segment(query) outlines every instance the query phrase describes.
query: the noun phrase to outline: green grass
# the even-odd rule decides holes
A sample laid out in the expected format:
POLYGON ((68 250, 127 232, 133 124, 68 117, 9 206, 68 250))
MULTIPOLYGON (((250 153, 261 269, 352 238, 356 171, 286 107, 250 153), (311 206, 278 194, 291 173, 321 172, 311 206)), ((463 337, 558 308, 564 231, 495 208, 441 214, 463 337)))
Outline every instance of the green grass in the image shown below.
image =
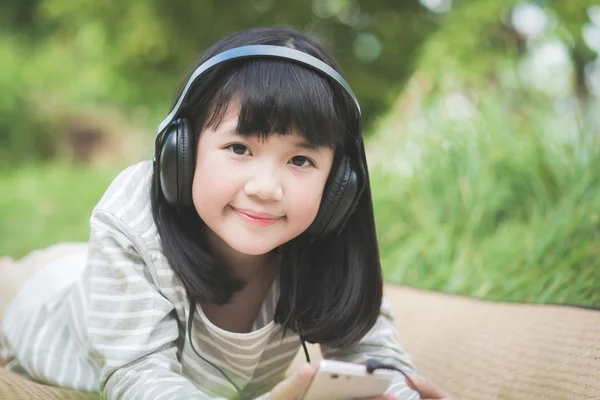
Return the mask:
POLYGON ((0 199, 0 255, 9 255, 15 258, 21 257, 35 249, 42 248, 61 241, 86 241, 89 236, 89 219, 92 209, 99 200, 108 185, 118 172, 118 168, 93 169, 65 163, 55 163, 51 164, 36 164, 21 166, 17 168, 4 168, 0 170, 0 185, 2 192, 0 199))
POLYGON ((423 113, 388 125, 371 143, 371 174, 382 259, 386 276, 389 280, 413 286, 489 299, 543 303, 568 303, 600 306, 600 154, 597 140, 587 128, 574 126, 574 120, 557 115, 547 109, 521 109, 515 113, 506 111, 511 106, 495 98, 483 102, 480 109, 466 121, 450 120, 433 105, 423 113))

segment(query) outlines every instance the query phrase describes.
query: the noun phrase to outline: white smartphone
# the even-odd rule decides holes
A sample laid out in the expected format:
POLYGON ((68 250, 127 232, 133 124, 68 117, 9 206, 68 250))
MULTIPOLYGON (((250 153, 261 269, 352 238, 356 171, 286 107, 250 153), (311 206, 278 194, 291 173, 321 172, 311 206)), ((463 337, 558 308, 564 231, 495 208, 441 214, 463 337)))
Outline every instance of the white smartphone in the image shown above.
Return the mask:
POLYGON ((385 370, 377 370, 372 373, 367 372, 366 365, 329 360, 321 360, 313 377, 311 384, 304 395, 303 400, 346 400, 361 399, 383 395, 389 386, 394 376, 393 371, 385 370))

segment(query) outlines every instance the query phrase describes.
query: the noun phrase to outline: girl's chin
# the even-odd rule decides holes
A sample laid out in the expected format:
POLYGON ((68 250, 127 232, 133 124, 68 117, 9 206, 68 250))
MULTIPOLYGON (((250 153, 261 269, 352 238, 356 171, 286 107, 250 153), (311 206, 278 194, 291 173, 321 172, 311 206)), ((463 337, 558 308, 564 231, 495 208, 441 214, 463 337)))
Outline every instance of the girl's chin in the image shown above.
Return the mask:
POLYGON ((263 256, 269 253, 273 250, 279 246, 269 246, 265 247, 264 245, 258 246, 249 246, 246 244, 242 245, 238 245, 233 243, 229 246, 240 254, 247 256, 255 256, 253 257, 263 256))

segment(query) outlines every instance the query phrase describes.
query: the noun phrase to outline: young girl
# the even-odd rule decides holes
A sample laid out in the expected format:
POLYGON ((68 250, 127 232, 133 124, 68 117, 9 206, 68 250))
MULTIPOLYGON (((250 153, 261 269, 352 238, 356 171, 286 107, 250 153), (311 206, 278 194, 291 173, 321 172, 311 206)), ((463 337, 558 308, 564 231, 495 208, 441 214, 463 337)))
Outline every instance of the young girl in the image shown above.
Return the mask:
MULTIPOLYGON (((291 399, 303 394, 313 370, 307 366, 285 381, 283 376, 303 342, 319 343, 325 358, 360 363, 372 358, 393 365, 409 375, 415 372, 411 360, 398 344, 389 304, 382 297, 382 281, 370 189, 360 129, 360 111, 331 54, 318 41, 285 28, 262 28, 239 32, 216 43, 200 59, 158 135, 154 162, 143 162, 126 169, 113 182, 92 213, 88 249, 44 267, 23 286, 3 316, 2 357, 9 360, 8 368, 46 383, 88 391, 100 391, 108 399, 232 398, 291 399), (278 46, 277 54, 269 54, 271 47, 245 47, 257 45, 278 46)), ((419 399, 399 372, 386 398, 419 399)))

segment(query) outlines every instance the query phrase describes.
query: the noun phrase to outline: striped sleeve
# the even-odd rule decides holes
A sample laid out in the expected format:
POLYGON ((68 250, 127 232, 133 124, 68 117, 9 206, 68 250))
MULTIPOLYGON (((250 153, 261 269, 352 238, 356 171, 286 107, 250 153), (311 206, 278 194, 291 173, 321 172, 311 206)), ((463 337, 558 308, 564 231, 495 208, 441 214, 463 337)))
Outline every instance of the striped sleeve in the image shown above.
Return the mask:
MULTIPOLYGON (((339 349, 321 345, 321 350, 324 358, 348 362, 363 363, 372 358, 387 363, 394 365, 408 375, 414 374, 416 372, 410 356, 403 350, 399 344, 397 330, 394 321, 391 305, 388 300, 384 298, 382 302, 381 311, 377 321, 373 328, 355 345, 348 348, 339 349)), ((420 399, 420 394, 407 386, 403 375, 398 372, 396 376, 385 393, 394 395, 398 399, 420 399)))
POLYGON ((148 258, 150 253, 140 248, 145 245, 123 222, 110 213, 96 210, 92 215, 88 257, 88 269, 83 283, 86 287, 81 300, 84 308, 81 337, 87 342, 90 354, 97 359, 102 366, 100 380, 100 390, 106 399, 164 399, 179 398, 208 400, 210 396, 202 392, 191 382, 182 376, 182 367, 177 357, 179 332, 173 304, 161 294, 149 271, 152 267, 152 260, 148 258))

